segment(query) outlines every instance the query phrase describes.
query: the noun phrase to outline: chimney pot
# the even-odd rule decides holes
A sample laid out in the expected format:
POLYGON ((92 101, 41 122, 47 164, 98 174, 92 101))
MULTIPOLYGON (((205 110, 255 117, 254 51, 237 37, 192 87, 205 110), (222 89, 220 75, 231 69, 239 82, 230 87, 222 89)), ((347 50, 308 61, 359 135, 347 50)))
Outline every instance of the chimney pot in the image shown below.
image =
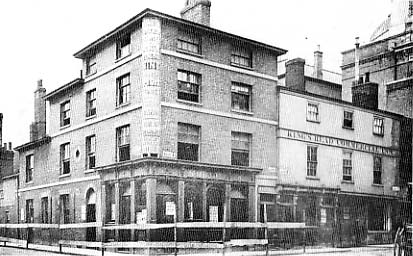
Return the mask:
POLYGON ((9 150, 12 150, 12 142, 9 142, 9 150))

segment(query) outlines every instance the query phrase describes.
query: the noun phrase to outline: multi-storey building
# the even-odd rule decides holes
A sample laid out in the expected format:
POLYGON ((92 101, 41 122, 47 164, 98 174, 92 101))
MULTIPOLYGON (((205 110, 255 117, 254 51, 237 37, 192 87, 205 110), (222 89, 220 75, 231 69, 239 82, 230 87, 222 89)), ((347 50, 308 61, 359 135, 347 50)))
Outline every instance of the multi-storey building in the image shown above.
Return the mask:
POLYGON ((300 59, 293 59, 286 63, 286 87, 279 87, 277 101, 279 112, 279 124, 277 136, 277 157, 279 172, 277 183, 277 203, 282 206, 277 210, 290 221, 304 221, 307 225, 319 227, 318 232, 314 232, 311 239, 325 242, 330 241, 342 246, 392 241, 392 222, 397 220, 398 213, 397 202, 399 195, 394 189, 398 184, 398 169, 400 158, 400 123, 403 116, 377 109, 377 94, 363 94, 354 89, 353 103, 308 92, 303 82, 304 72, 304 62, 300 59))
POLYGON ((343 99, 347 101, 352 101, 352 91, 355 86, 366 83, 373 82, 378 84, 378 88, 377 92, 379 98, 378 107, 380 109, 400 114, 406 117, 401 120, 400 145, 401 155, 399 184, 400 186, 400 194, 404 196, 404 200, 400 202, 405 211, 401 211, 406 221, 411 222, 411 199, 412 165, 413 109, 413 5, 413 0, 394 0, 392 4, 392 9, 391 13, 383 23, 374 31, 370 42, 363 44, 356 42, 355 48, 343 52, 343 61, 342 65, 343 77, 343 99))
MULTIPOLYGON (((93 222, 118 225, 132 223, 159 223, 195 221, 219 222, 224 221, 257 221, 258 208, 257 193, 274 190, 276 162, 276 133, 277 117, 275 97, 277 82, 277 59, 285 50, 211 28, 209 24, 210 2, 205 0, 189 0, 182 12, 182 19, 147 9, 76 53, 75 57, 83 61, 83 76, 47 94, 40 82, 35 93, 35 121, 31 128, 31 141, 16 148, 20 154, 19 216, 22 221, 40 223, 70 223, 93 222), (45 131, 45 102, 41 99, 48 100, 50 108, 49 136, 45 131)), ((88 240, 95 240, 100 234, 98 230, 91 229, 81 236, 88 240)), ((108 233, 106 239, 132 237, 136 233, 114 232, 113 237, 108 233)))
POLYGON ((18 176, 15 169, 13 164, 14 162, 15 154, 12 148, 12 143, 4 143, 2 147, 3 114, 0 112, 0 223, 4 223, 13 222, 17 220, 16 216, 17 208, 16 202, 17 200, 17 188, 18 176))

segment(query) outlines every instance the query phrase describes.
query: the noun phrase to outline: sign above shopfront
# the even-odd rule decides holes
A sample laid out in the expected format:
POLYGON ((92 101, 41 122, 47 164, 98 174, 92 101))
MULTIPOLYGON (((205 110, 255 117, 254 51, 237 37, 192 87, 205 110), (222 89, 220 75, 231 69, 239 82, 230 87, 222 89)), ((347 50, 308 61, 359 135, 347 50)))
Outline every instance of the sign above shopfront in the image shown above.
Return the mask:
POLYGON ((359 151, 395 157, 399 155, 399 151, 389 147, 384 147, 350 140, 339 138, 321 135, 287 129, 279 128, 279 137, 297 140, 319 144, 338 147, 359 151))

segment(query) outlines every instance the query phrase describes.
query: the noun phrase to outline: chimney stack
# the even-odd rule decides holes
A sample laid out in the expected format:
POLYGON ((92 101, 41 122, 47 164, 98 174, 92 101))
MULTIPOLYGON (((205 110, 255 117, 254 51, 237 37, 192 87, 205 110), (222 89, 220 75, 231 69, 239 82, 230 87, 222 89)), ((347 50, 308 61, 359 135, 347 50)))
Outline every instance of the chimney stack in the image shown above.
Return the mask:
POLYGON ((323 79, 323 72, 322 74, 323 66, 323 53, 320 49, 320 45, 317 45, 317 49, 314 53, 314 74, 313 74, 315 78, 319 79, 323 79))
POLYGON ((2 129, 3 119, 3 115, 4 114, 0 113, 0 146, 1 148, 2 140, 2 129))
POLYGON ((181 17, 184 19, 197 23, 207 26, 210 26, 210 13, 211 1, 209 0, 186 0, 186 3, 184 8, 181 12, 181 17))
POLYGON ((378 108, 378 83, 367 82, 362 84, 358 84, 352 87, 352 100, 353 104, 360 107, 375 110, 379 109, 378 108))
POLYGON ((285 67, 286 65, 285 83, 286 87, 301 91, 305 91, 305 79, 304 74, 305 60, 301 58, 296 58, 286 62, 285 67))
POLYGON ((43 86, 42 84, 42 80, 38 80, 37 84, 37 88, 34 93, 34 122, 30 127, 30 131, 31 141, 36 140, 45 137, 46 133, 46 103, 44 97, 46 94, 46 90, 43 86))
POLYGON ((355 64, 354 68, 355 76, 354 83, 356 86, 359 82, 360 78, 360 68, 359 64, 360 60, 360 52, 359 45, 360 47, 359 41, 359 37, 356 37, 355 48, 355 64))

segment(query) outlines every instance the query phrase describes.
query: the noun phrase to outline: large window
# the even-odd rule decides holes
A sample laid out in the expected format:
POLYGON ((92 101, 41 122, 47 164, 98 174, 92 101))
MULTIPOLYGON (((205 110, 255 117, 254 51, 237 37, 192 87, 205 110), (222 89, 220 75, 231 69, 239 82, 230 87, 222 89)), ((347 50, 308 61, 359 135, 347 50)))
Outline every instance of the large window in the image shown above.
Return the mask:
POLYGON ((29 182, 33 180, 34 161, 34 157, 33 154, 26 156, 26 182, 29 182))
POLYGON ((343 128, 352 129, 353 129, 353 112, 351 111, 346 111, 345 109, 344 113, 343 124, 343 128))
POLYGON ((65 143, 60 146, 60 150, 61 174, 69 174, 70 172, 70 143, 65 143))
POLYGON ((200 40, 198 36, 194 34, 190 34, 185 32, 181 32, 178 38, 177 44, 177 48, 180 50, 191 53, 197 54, 201 54, 201 45, 200 40))
POLYGON ((233 49, 231 55, 231 64, 234 65, 242 67, 252 68, 252 52, 248 49, 241 47, 237 47, 233 49))
POLYGON ((245 84, 233 82, 231 86, 231 105, 232 109, 236 110, 247 111, 251 111, 251 86, 245 84))
POLYGON ((317 149, 319 149, 315 146, 307 146, 307 176, 314 177, 317 175, 317 149))
POLYGON ((130 100, 130 75, 129 73, 119 77, 118 77, 116 82, 117 84, 117 105, 119 106, 128 103, 130 100))
POLYGON ((64 195, 60 195, 60 216, 60 222, 64 224, 69 223, 70 221, 70 213, 69 198, 69 194, 62 194, 64 195))
POLYGON ((373 165, 373 184, 382 184, 382 158, 378 156, 374 156, 373 165))
POLYGON ((86 137, 86 169, 92 169, 95 167, 96 155, 95 157, 96 147, 96 137, 95 135, 91 135, 91 136, 86 137))
POLYGON ((86 93, 86 117, 90 117, 96 115, 96 89, 92 89, 86 93))
POLYGON ((379 117, 374 117, 373 124, 373 134, 381 136, 385 135, 384 134, 384 119, 379 117))
POLYGON ((350 152, 345 152, 347 151, 343 152, 343 180, 346 181, 352 181, 352 153, 350 152))
POLYGON ((200 102, 200 95, 201 79, 201 75, 192 72, 180 70, 178 70, 178 99, 195 102, 200 102))
POLYGON ((376 201, 372 201, 367 204, 368 210, 367 208, 368 214, 368 230, 371 231, 387 231, 391 228, 391 223, 390 216, 388 208, 384 202, 376 201))
POLYGON ((67 102, 63 102, 60 106, 60 125, 61 127, 65 126, 70 125, 70 101, 65 101, 67 102))
POLYGON ((33 223, 34 221, 34 212, 33 199, 29 199, 27 200, 26 201, 26 223, 33 223))
POLYGON ((250 147, 251 135, 246 133, 236 132, 232 132, 231 134, 232 138, 231 159, 231 163, 232 165, 245 166, 249 166, 250 158, 250 147))
POLYGON ((129 125, 125 125, 116 129, 116 133, 117 151, 117 159, 120 163, 120 161, 125 161, 130 160, 130 127, 129 125))
POLYGON ((116 44, 116 59, 119 59, 129 55, 131 53, 130 42, 131 44, 130 34, 126 34, 128 35, 125 35, 118 40, 116 44))
POLYGON ((307 121, 317 122, 321 121, 319 119, 319 105, 316 103, 308 103, 307 108, 307 121))
POLYGON ((178 159, 196 161, 198 161, 199 157, 199 149, 200 131, 200 127, 190 124, 178 123, 178 159))
POLYGON ((49 204, 49 198, 47 197, 42 197, 41 200, 41 223, 49 223, 49 216, 48 212, 49 204))

